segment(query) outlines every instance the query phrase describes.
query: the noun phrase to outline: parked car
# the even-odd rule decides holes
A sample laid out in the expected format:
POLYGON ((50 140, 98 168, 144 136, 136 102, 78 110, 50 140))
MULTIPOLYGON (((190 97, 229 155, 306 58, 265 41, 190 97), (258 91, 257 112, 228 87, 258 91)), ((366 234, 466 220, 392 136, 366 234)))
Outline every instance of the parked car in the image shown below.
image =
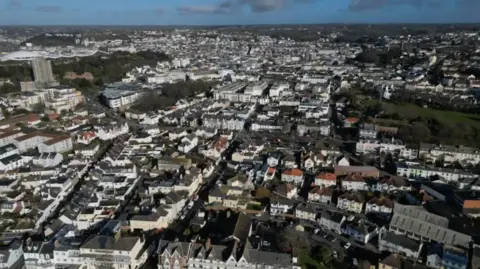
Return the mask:
POLYGON ((344 246, 345 249, 348 249, 353 245, 349 242, 347 242, 344 246))

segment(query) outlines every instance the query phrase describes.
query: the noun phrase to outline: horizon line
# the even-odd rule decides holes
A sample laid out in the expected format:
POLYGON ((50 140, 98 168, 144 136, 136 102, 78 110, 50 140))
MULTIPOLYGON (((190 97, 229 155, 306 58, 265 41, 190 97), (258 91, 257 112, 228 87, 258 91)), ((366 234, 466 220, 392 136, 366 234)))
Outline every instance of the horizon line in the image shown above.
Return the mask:
POLYGON ((9 27, 241 27, 264 26, 320 26, 324 25, 328 26, 337 25, 370 25, 374 26, 389 25, 439 25, 444 26, 467 25, 476 25, 480 26, 480 21, 478 22, 342 22, 308 23, 275 23, 267 24, 269 23, 259 24, 137 24, 67 24, 12 24, 0 25, 0 28, 9 27))

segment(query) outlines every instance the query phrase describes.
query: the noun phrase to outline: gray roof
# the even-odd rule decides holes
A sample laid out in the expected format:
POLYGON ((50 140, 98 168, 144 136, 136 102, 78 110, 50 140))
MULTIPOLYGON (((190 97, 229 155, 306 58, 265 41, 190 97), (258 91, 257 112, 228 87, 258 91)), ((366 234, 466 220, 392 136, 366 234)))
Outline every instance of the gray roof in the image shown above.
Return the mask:
POLYGON ((240 242, 245 242, 248 236, 250 229, 252 220, 249 216, 244 213, 240 213, 237 220, 233 233, 233 236, 237 238, 240 242))
POLYGON ((399 204, 397 203, 394 208, 394 210, 393 210, 395 214, 401 214, 422 221, 430 223, 436 225, 444 227, 448 227, 449 222, 447 218, 430 213, 422 207, 406 205, 399 204))
POLYGON ((165 249, 169 255, 173 255, 176 251, 180 256, 185 257, 188 255, 190 244, 190 242, 170 242, 167 246, 167 248, 165 249))
POLYGON ((400 205, 401 204, 396 204, 391 222, 390 227, 403 230, 404 231, 412 233, 437 242, 453 245, 467 246, 472 238, 468 235, 460 233, 447 228, 448 224, 448 219, 430 213, 421 207, 400 205))
POLYGON ((89 239, 86 243, 81 246, 81 248, 86 249, 105 249, 114 250, 127 251, 131 251, 140 238, 136 237, 121 237, 116 240, 113 236, 95 235, 89 239))
POLYGON ((248 249, 248 254, 251 262, 255 263, 256 264, 261 264, 269 266, 280 266, 283 268, 289 266, 287 265, 292 265, 292 260, 291 255, 282 253, 262 251, 253 249, 248 249))
POLYGON ((402 234, 397 234, 393 232, 389 231, 388 231, 381 237, 381 241, 385 241, 395 245, 400 246, 404 248, 409 249, 413 251, 418 251, 420 246, 420 243, 414 240, 409 238, 402 234))

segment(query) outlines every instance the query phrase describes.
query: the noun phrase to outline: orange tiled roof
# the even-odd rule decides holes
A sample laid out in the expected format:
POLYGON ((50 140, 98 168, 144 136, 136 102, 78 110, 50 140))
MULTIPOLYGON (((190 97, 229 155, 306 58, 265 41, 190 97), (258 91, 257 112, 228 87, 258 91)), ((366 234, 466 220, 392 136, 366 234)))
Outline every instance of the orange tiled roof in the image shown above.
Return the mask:
POLYGON ((359 119, 355 117, 349 117, 344 120, 351 123, 355 123, 359 121, 359 119))
POLYGON ((303 176, 303 171, 299 169, 295 168, 296 169, 290 169, 283 172, 283 175, 296 176, 303 176))
POLYGON ((87 131, 83 133, 82 136, 83 139, 87 139, 89 138, 96 137, 96 133, 95 132, 87 131))
POLYGON ((272 174, 276 172, 276 169, 272 167, 270 167, 267 169, 267 173, 268 173, 272 174))
POLYGON ((52 113, 51 113, 48 115, 49 119, 56 119, 60 116, 56 113, 54 112, 52 113))
POLYGON ((317 179, 321 179, 326 180, 336 181, 336 175, 333 173, 321 173, 316 176, 317 179))
POLYGON ((27 118, 27 119, 28 122, 32 122, 40 120, 40 117, 38 115, 34 114, 29 114, 27 118))

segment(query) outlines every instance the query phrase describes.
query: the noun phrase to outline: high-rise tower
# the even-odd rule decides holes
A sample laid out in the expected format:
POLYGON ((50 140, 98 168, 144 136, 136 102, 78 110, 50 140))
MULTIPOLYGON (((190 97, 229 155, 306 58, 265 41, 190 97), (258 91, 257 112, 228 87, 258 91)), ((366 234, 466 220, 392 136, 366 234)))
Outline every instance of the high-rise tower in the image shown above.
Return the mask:
POLYGON ((34 75, 35 82, 38 83, 46 83, 44 84, 50 83, 55 81, 53 75, 52 69, 51 62, 42 57, 37 57, 39 58, 35 58, 32 62, 32 66, 34 75))

